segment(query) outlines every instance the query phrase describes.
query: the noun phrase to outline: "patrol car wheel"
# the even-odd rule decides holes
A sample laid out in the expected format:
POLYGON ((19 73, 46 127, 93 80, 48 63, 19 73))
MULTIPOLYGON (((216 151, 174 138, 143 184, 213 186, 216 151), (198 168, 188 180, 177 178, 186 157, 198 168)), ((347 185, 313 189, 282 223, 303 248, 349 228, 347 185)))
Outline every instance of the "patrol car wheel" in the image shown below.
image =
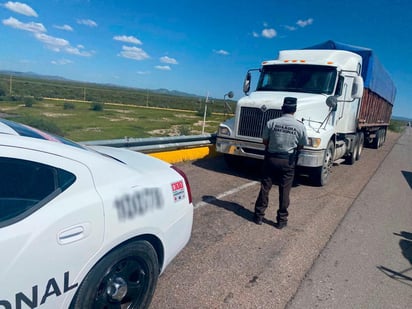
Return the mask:
POLYGON ((92 268, 80 286, 70 308, 74 309, 111 308, 125 308, 129 309, 144 308, 148 307, 152 299, 157 282, 159 273, 159 266, 156 252, 152 245, 146 241, 137 241, 125 245, 109 253, 92 268))
POLYGON ((327 182, 330 175, 331 168, 333 164, 334 150, 334 145, 332 141, 330 141, 325 151, 323 163, 323 165, 317 168, 315 168, 313 175, 314 181, 317 185, 322 186, 326 185, 327 182))

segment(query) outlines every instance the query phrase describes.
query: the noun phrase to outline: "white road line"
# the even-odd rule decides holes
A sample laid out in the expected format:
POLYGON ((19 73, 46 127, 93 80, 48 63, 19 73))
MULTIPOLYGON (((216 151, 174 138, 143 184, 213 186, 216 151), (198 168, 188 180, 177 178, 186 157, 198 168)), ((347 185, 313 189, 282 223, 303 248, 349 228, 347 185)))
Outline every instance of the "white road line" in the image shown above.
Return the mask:
POLYGON ((220 194, 215 197, 206 198, 204 201, 199 202, 194 205, 194 209, 201 207, 210 203, 216 200, 238 192, 242 190, 260 183, 261 182, 255 181, 251 181, 253 182, 250 182, 240 186, 227 191, 220 194))

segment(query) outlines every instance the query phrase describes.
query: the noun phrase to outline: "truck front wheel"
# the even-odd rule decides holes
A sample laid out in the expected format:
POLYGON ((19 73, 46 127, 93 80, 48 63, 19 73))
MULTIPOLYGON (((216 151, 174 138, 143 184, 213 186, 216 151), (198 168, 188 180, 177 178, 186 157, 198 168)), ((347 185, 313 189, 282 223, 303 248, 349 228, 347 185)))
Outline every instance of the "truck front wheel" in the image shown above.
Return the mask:
POLYGON ((364 142, 364 134, 363 132, 359 132, 357 133, 358 139, 358 147, 356 155, 356 160, 359 160, 361 156, 363 150, 364 142))
POLYGON ((335 150, 334 145, 332 141, 330 141, 326 149, 324 154, 323 165, 319 167, 316 167, 313 172, 313 180, 315 184, 319 186, 322 186, 326 185, 330 175, 332 164, 333 166, 334 148, 335 150))

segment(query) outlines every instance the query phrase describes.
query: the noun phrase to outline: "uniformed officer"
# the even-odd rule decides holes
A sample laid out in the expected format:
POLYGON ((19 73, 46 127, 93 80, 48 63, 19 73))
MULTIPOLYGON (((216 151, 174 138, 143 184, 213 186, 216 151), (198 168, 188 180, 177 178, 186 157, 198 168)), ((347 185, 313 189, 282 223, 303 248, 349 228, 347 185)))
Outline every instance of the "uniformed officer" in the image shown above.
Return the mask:
POLYGON ((292 97, 285 97, 282 108, 283 115, 275 119, 269 120, 263 130, 262 138, 263 142, 266 147, 260 190, 255 206, 254 220, 256 224, 261 224, 269 201, 268 196, 273 183, 278 183, 279 189, 279 208, 277 212, 275 227, 281 229, 287 225, 288 216, 289 196, 293 182, 298 151, 307 144, 307 135, 305 126, 294 117, 297 105, 297 99, 292 97))

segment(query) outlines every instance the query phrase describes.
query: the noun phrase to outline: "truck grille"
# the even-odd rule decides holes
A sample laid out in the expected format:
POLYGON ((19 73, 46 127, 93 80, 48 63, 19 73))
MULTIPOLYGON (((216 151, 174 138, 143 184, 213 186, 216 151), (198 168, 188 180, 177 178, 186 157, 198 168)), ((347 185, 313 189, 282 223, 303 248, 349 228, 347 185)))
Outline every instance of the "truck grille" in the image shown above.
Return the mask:
POLYGON ((238 135, 250 137, 261 137, 263 128, 269 120, 280 117, 282 114, 281 110, 271 109, 264 111, 260 108, 250 107, 241 107, 238 131, 238 135))

